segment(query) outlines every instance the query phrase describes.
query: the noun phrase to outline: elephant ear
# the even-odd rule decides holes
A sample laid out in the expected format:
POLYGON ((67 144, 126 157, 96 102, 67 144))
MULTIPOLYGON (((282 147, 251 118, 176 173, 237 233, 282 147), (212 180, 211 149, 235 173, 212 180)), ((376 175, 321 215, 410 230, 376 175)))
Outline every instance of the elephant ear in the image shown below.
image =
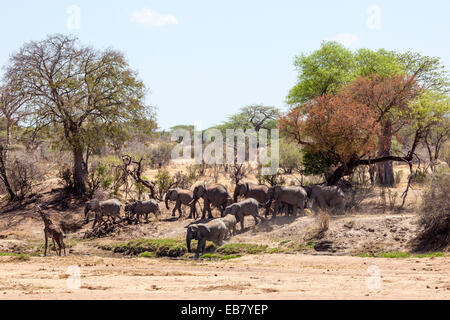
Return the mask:
POLYGON ((204 225, 200 225, 202 226, 198 226, 197 236, 198 235, 202 235, 202 237, 206 237, 209 233, 210 231, 208 227, 204 225))
POLYGON ((191 231, 197 231, 198 229, 198 225, 192 225, 188 227, 191 231))

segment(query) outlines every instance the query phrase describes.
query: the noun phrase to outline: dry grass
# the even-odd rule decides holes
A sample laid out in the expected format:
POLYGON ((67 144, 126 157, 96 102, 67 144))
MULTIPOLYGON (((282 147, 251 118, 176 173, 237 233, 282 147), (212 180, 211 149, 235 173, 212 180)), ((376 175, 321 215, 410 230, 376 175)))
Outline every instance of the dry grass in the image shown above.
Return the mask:
POLYGON ((316 217, 314 227, 305 235, 305 239, 306 241, 317 240, 323 239, 326 233, 329 229, 330 219, 330 215, 326 212, 321 211, 316 217))
POLYGON ((449 169, 444 171, 435 173, 432 177, 423 195, 423 201, 421 209, 421 213, 420 224, 422 229, 418 236, 412 241, 416 251, 438 251, 443 250, 450 245, 450 203, 448 200, 448 196, 450 192, 450 173, 449 169))

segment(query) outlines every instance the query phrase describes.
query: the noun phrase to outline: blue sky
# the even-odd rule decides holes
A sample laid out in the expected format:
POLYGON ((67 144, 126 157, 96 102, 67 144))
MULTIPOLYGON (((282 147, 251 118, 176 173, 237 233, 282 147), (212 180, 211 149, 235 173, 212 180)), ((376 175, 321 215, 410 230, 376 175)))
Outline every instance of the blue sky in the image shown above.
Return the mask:
POLYGON ((218 1, 204 0, 115 1, 15 0, 1 3, 0 28, 2 43, 0 47, 0 65, 5 65, 10 54, 17 50, 27 41, 43 39, 49 33, 76 34, 83 43, 102 49, 112 47, 125 53, 133 69, 137 70, 150 90, 148 101, 157 108, 159 126, 166 129, 179 124, 196 124, 204 129, 221 122, 244 106, 259 103, 287 109, 284 100, 289 90, 295 83, 297 77, 293 64, 295 55, 317 49, 324 40, 337 40, 352 48, 365 47, 375 49, 382 48, 401 51, 413 50, 427 55, 441 57, 444 64, 450 67, 450 18, 450 0, 415 1, 411 0, 382 1, 350 0, 333 1, 265 0, 218 1), (75 11, 67 11, 73 4, 81 9, 79 29, 69 28, 68 21, 73 23, 75 11))

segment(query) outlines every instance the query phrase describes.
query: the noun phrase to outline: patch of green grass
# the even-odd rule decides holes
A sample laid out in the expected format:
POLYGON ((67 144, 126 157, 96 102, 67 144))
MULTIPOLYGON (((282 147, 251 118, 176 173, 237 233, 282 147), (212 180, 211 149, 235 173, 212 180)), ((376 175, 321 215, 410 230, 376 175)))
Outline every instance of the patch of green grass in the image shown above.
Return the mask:
MULTIPOLYGON (((187 251, 185 240, 175 239, 136 239, 128 242, 112 244, 98 245, 99 248, 117 253, 134 256, 140 256, 143 254, 149 258, 151 253, 154 255, 150 257, 181 257, 186 255, 187 251)), ((208 241, 205 248, 206 252, 210 252, 214 251, 216 247, 213 243, 208 241)), ((198 241, 193 240, 191 243, 191 250, 196 251, 198 241)))
POLYGON ((284 240, 280 242, 279 245, 280 247, 292 241, 290 240, 284 240))
POLYGON ((138 255, 140 256, 137 257, 143 258, 141 257, 148 258, 153 258, 155 257, 155 253, 153 252, 146 252, 148 251, 144 252, 138 255))
POLYGON ((378 256, 385 258, 410 258, 412 255, 410 253, 406 252, 385 252, 387 253, 382 253, 378 256))
POLYGON ((11 256, 16 257, 20 255, 21 254, 9 252, 0 252, 0 256, 11 256))
POLYGON ((223 255, 215 253, 208 253, 206 254, 205 254, 200 257, 201 259, 216 260, 227 260, 239 258, 242 256, 240 255, 223 255))
POLYGON ((271 254, 280 253, 284 253, 289 252, 289 249, 284 248, 280 247, 273 247, 275 248, 270 248, 266 250, 266 253, 271 254))
POLYGON ((381 252, 379 253, 366 253, 358 255, 358 257, 363 257, 363 258, 367 257, 384 258, 418 258, 437 257, 443 257, 446 255, 442 252, 433 252, 421 254, 414 254, 407 252, 381 252))
POLYGON ((184 241, 175 239, 137 239, 125 243, 121 243, 110 246, 115 253, 125 253, 123 254, 138 256, 145 252, 149 253, 153 253, 157 257, 176 257, 183 256, 187 250, 184 241))
POLYGON ((431 253, 418 254, 414 256, 418 258, 437 257, 443 257, 446 255, 442 252, 429 252, 431 253))
POLYGON ((245 243, 229 243, 231 244, 227 244, 223 245, 217 249, 217 252, 225 255, 240 254, 255 254, 264 253, 266 250, 268 246, 266 245, 261 245, 245 243))

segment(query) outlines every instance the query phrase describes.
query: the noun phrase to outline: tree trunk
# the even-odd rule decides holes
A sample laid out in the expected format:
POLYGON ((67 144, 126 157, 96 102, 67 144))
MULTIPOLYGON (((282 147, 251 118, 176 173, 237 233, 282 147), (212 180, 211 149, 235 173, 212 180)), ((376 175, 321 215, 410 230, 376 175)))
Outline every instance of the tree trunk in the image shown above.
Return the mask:
POLYGON ((85 182, 85 171, 83 167, 83 150, 78 148, 73 149, 74 161, 73 175, 74 181, 74 194, 78 196, 80 196, 84 195, 86 191, 85 182))
MULTIPOLYGON (((391 156, 391 147, 393 134, 392 131, 392 122, 389 120, 387 120, 382 123, 382 130, 381 134, 379 138, 378 149, 378 157, 391 156)), ((393 161, 385 161, 377 164, 377 181, 379 185, 394 187, 394 180, 393 161)))
POLYGON ((3 146, 0 146, 0 178, 3 183, 5 188, 7 191, 9 195, 10 201, 13 201, 18 199, 17 195, 16 195, 11 186, 9 182, 6 166, 6 159, 7 155, 6 151, 3 146))

